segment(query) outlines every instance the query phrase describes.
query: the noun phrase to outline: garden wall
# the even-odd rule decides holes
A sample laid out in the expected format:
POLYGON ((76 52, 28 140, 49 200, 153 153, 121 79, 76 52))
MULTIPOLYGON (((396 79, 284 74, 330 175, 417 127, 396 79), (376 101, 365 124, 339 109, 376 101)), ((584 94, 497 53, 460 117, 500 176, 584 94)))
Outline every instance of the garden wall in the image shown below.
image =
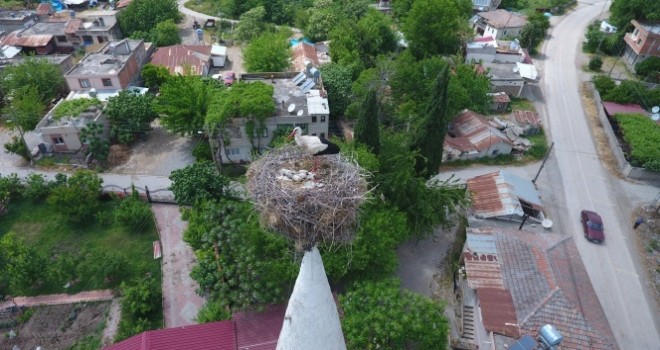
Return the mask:
POLYGON ((644 168, 634 167, 627 161, 621 148, 618 140, 605 113, 599 93, 591 82, 589 85, 593 92, 595 102, 599 120, 601 123, 609 145, 616 160, 619 172, 627 178, 636 180, 647 181, 660 181, 660 172, 650 171, 644 168))

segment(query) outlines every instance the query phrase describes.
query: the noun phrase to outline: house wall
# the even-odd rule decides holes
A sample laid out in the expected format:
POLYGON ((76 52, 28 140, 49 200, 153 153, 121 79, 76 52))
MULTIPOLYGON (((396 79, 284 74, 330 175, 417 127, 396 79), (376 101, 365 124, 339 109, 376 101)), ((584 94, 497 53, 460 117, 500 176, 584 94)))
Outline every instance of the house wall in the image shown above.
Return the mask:
POLYGON ((467 63, 476 62, 493 62, 495 58, 496 54, 496 49, 494 46, 479 48, 467 48, 466 61, 467 63))
POLYGON ((491 36, 498 40, 504 37, 515 38, 519 36, 522 29, 522 27, 510 28, 495 28, 487 24, 483 35, 484 37, 491 36))
POLYGON ((499 53, 496 53, 493 61, 491 62, 512 63, 519 62, 523 62, 524 58, 523 54, 521 53, 520 53, 519 53, 497 52, 499 53))
POLYGON ((53 148, 55 152, 59 152, 78 151, 82 146, 79 136, 80 132, 78 128, 72 125, 68 125, 66 126, 59 126, 45 127, 40 129, 41 137, 44 143, 48 143, 53 144, 53 148), (60 137, 64 140, 64 144, 55 144, 55 138, 60 137))
POLYGON ((505 142, 501 141, 493 145, 480 153, 480 157, 494 157, 501 154, 510 154, 512 150, 512 145, 509 144, 505 142))
POLYGON ((511 96, 519 97, 522 91, 524 84, 524 80, 521 79, 517 80, 491 80, 492 92, 504 92, 511 96))

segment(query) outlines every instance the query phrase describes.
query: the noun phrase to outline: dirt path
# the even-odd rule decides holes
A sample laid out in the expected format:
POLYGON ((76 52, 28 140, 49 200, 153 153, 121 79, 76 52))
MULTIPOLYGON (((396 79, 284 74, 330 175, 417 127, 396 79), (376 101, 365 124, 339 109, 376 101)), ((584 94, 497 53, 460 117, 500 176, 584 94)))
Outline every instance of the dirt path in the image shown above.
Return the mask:
POLYGON ((153 204, 152 209, 156 218, 158 230, 161 238, 163 260, 162 264, 163 278, 162 284, 163 294, 163 310, 166 328, 176 327, 197 324, 195 320, 198 311, 204 303, 204 299, 195 292, 199 285, 190 278, 190 271, 195 262, 195 257, 193 251, 182 239, 182 235, 187 226, 186 222, 182 220, 178 205, 153 204))
POLYGON ((114 297, 111 290, 98 290, 94 291, 86 291, 71 295, 67 294, 58 294, 44 295, 32 297, 16 297, 11 300, 0 303, 0 311, 14 306, 23 307, 30 307, 42 305, 58 305, 92 301, 105 301, 112 300, 114 297))
POLYGON ((120 319, 121 315, 121 304, 119 299, 113 299, 112 303, 111 303, 106 321, 106 325, 103 332, 102 342, 102 346, 106 346, 111 344, 114 342, 114 338, 117 332, 120 319))

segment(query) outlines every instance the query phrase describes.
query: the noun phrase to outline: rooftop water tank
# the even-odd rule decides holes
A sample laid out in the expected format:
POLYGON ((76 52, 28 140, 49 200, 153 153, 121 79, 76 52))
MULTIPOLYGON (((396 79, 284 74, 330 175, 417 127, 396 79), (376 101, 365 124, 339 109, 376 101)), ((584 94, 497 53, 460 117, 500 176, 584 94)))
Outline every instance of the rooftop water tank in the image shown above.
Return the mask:
POLYGON ((555 346, 560 344, 564 339, 560 332, 552 325, 546 324, 539 329, 539 339, 547 348, 551 348, 555 346))

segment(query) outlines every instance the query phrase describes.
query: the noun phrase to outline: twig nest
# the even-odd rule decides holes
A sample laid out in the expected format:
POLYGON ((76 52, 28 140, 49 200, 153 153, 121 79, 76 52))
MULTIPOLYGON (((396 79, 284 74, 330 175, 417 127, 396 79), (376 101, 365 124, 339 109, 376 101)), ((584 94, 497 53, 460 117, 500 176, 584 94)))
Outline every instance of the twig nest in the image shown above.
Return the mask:
POLYGON ((319 170, 313 173, 314 157, 303 153, 298 146, 288 145, 268 153, 250 165, 247 174, 247 187, 251 197, 260 213, 263 224, 294 241, 297 249, 308 250, 320 242, 331 243, 342 243, 352 241, 357 227, 359 207, 365 200, 368 189, 365 172, 356 164, 340 154, 316 157, 320 164, 319 170))

